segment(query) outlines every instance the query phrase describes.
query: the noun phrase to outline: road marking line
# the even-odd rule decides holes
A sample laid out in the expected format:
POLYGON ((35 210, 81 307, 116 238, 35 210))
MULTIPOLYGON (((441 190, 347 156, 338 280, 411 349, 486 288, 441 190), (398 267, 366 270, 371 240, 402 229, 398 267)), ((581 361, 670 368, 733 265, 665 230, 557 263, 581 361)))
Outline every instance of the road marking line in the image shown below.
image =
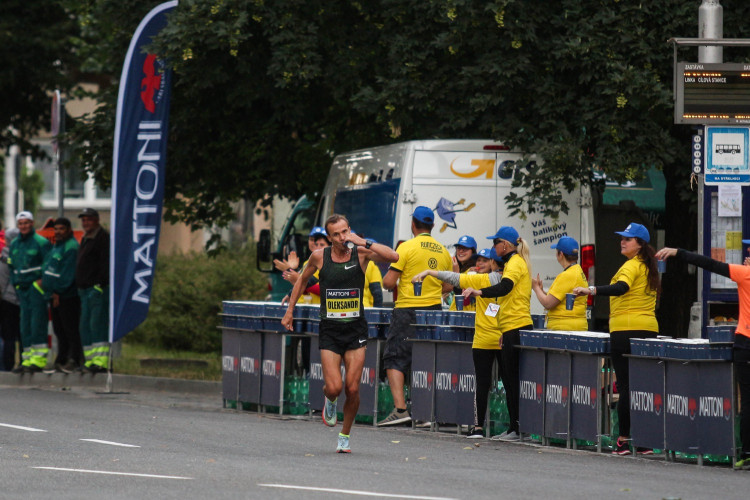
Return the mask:
POLYGON ((153 478, 170 479, 192 480, 192 477, 172 476, 148 474, 107 471, 103 471, 67 468, 45 467, 30 467, 36 469, 60 471, 76 472, 98 474, 143 477, 153 478))
POLYGON ((116 446, 127 447, 140 448, 140 446, 138 445, 134 445, 115 442, 93 439, 82 438, 81 441, 84 441, 96 443, 116 446))
POLYGON ((0 427, 6 427, 15 429, 28 431, 33 432, 48 432, 45 430, 28 427, 0 423, 0 427))
POLYGON ((393 494, 355 490, 349 490, 329 488, 312 487, 291 485, 275 484, 258 484, 258 486, 265 487, 304 490, 337 493, 364 496, 411 499, 420 500, 457 500, 446 497, 441 497, 423 496, 400 494, 393 494))

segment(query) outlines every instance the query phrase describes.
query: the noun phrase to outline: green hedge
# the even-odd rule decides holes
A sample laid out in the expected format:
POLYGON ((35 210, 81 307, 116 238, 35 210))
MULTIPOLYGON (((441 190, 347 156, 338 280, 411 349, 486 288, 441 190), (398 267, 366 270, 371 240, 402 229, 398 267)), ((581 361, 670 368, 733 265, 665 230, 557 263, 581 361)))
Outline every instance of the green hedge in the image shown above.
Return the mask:
POLYGON ((256 270, 255 249, 242 250, 228 250, 211 257, 204 254, 193 253, 184 255, 159 256, 154 281, 154 287, 150 309, 146 321, 126 337, 127 341, 161 348, 202 352, 221 352, 221 334, 219 330, 221 306, 223 300, 262 300, 267 294, 267 279, 265 274, 256 270))

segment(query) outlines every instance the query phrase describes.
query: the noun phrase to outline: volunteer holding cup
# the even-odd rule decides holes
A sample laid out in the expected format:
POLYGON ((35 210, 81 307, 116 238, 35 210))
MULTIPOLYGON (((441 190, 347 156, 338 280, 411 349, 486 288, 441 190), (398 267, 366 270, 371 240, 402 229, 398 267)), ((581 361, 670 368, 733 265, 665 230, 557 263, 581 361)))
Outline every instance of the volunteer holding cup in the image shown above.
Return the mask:
POLYGON ((565 269, 554 280, 547 293, 544 292, 542 282, 538 274, 536 278, 532 278, 532 289, 540 303, 547 311, 547 330, 583 331, 588 330, 588 323, 586 317, 586 297, 580 296, 576 297, 572 292, 575 287, 587 287, 588 283, 582 268, 578 263, 579 245, 577 241, 571 237, 563 236, 550 247, 556 251, 557 262, 565 269))
MULTIPOLYGON (((617 408, 619 423, 619 435, 613 454, 623 455, 632 454, 628 443, 630 439, 630 415, 629 360, 623 356, 630 353, 630 338, 656 338, 659 329, 655 314, 657 296, 660 291, 660 279, 657 269, 657 261, 654 248, 649 245, 650 237, 648 230, 642 225, 631 222, 624 231, 615 233, 621 235, 621 254, 628 258, 611 280, 610 285, 604 286, 577 287, 572 291, 578 295, 597 295, 610 296, 610 314, 609 323, 612 363, 616 374, 619 397, 617 408)), ((652 454, 652 450, 637 447, 637 453, 652 454)))
MULTIPOLYGON (((489 393, 492 382, 492 372, 495 361, 498 363, 499 373, 502 373, 501 348, 500 344, 501 334, 498 321, 499 299, 478 297, 476 301, 475 331, 472 346, 472 353, 476 378, 474 405, 475 414, 474 419, 474 424, 467 437, 471 439, 484 438, 484 425, 488 402, 489 393)), ((502 275, 499 271, 498 257, 494 250, 488 249, 483 249, 478 253, 477 264, 478 274, 469 274, 447 271, 440 271, 424 270, 413 278, 415 285, 423 280, 429 275, 456 287, 466 287, 481 288, 497 284, 502 280, 502 275)))

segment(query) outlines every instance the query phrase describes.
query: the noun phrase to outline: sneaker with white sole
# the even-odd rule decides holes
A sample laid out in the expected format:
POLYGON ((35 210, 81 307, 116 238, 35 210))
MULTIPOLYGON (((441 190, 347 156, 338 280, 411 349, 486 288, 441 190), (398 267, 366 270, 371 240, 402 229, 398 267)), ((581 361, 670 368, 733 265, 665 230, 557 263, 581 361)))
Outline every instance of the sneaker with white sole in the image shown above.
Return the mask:
POLYGON ((497 438, 501 441, 505 441, 509 442, 520 441, 520 436, 518 432, 514 431, 511 431, 506 434, 501 437, 497 438))
POLYGON ((509 432, 510 431, 506 430, 505 431, 498 435, 494 435, 489 439, 497 441, 500 440, 501 440, 506 436, 507 436, 509 432))
POLYGON ((337 453, 351 453, 349 441, 349 435, 344 435, 343 433, 339 433, 338 438, 337 453))
POLYGON ((615 448, 612 452, 612 454, 619 455, 628 455, 633 454, 631 450, 626 439, 622 439, 618 437, 615 448))
POLYGON ((476 426, 471 428, 467 435, 468 440, 469 439, 481 439, 485 437, 484 435, 484 431, 482 427, 476 427, 476 426))
POLYGON ((399 410, 394 408, 394 410, 386 417, 382 420, 378 422, 378 426, 388 426, 408 423, 412 420, 408 410, 399 410))
POLYGON ((326 397, 324 396, 325 401, 323 410, 322 414, 322 418, 325 425, 332 427, 336 425, 337 421, 337 399, 331 401, 326 397))

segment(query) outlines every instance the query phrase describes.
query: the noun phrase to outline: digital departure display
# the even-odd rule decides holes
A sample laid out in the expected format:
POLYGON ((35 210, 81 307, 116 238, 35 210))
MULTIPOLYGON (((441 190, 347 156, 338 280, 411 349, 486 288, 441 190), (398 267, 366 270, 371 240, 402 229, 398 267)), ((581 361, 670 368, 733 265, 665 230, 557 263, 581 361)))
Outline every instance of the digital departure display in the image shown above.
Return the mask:
POLYGON ((726 63, 718 64, 681 62, 677 64, 676 73, 675 106, 675 124, 750 124, 750 64, 738 63, 726 63))

